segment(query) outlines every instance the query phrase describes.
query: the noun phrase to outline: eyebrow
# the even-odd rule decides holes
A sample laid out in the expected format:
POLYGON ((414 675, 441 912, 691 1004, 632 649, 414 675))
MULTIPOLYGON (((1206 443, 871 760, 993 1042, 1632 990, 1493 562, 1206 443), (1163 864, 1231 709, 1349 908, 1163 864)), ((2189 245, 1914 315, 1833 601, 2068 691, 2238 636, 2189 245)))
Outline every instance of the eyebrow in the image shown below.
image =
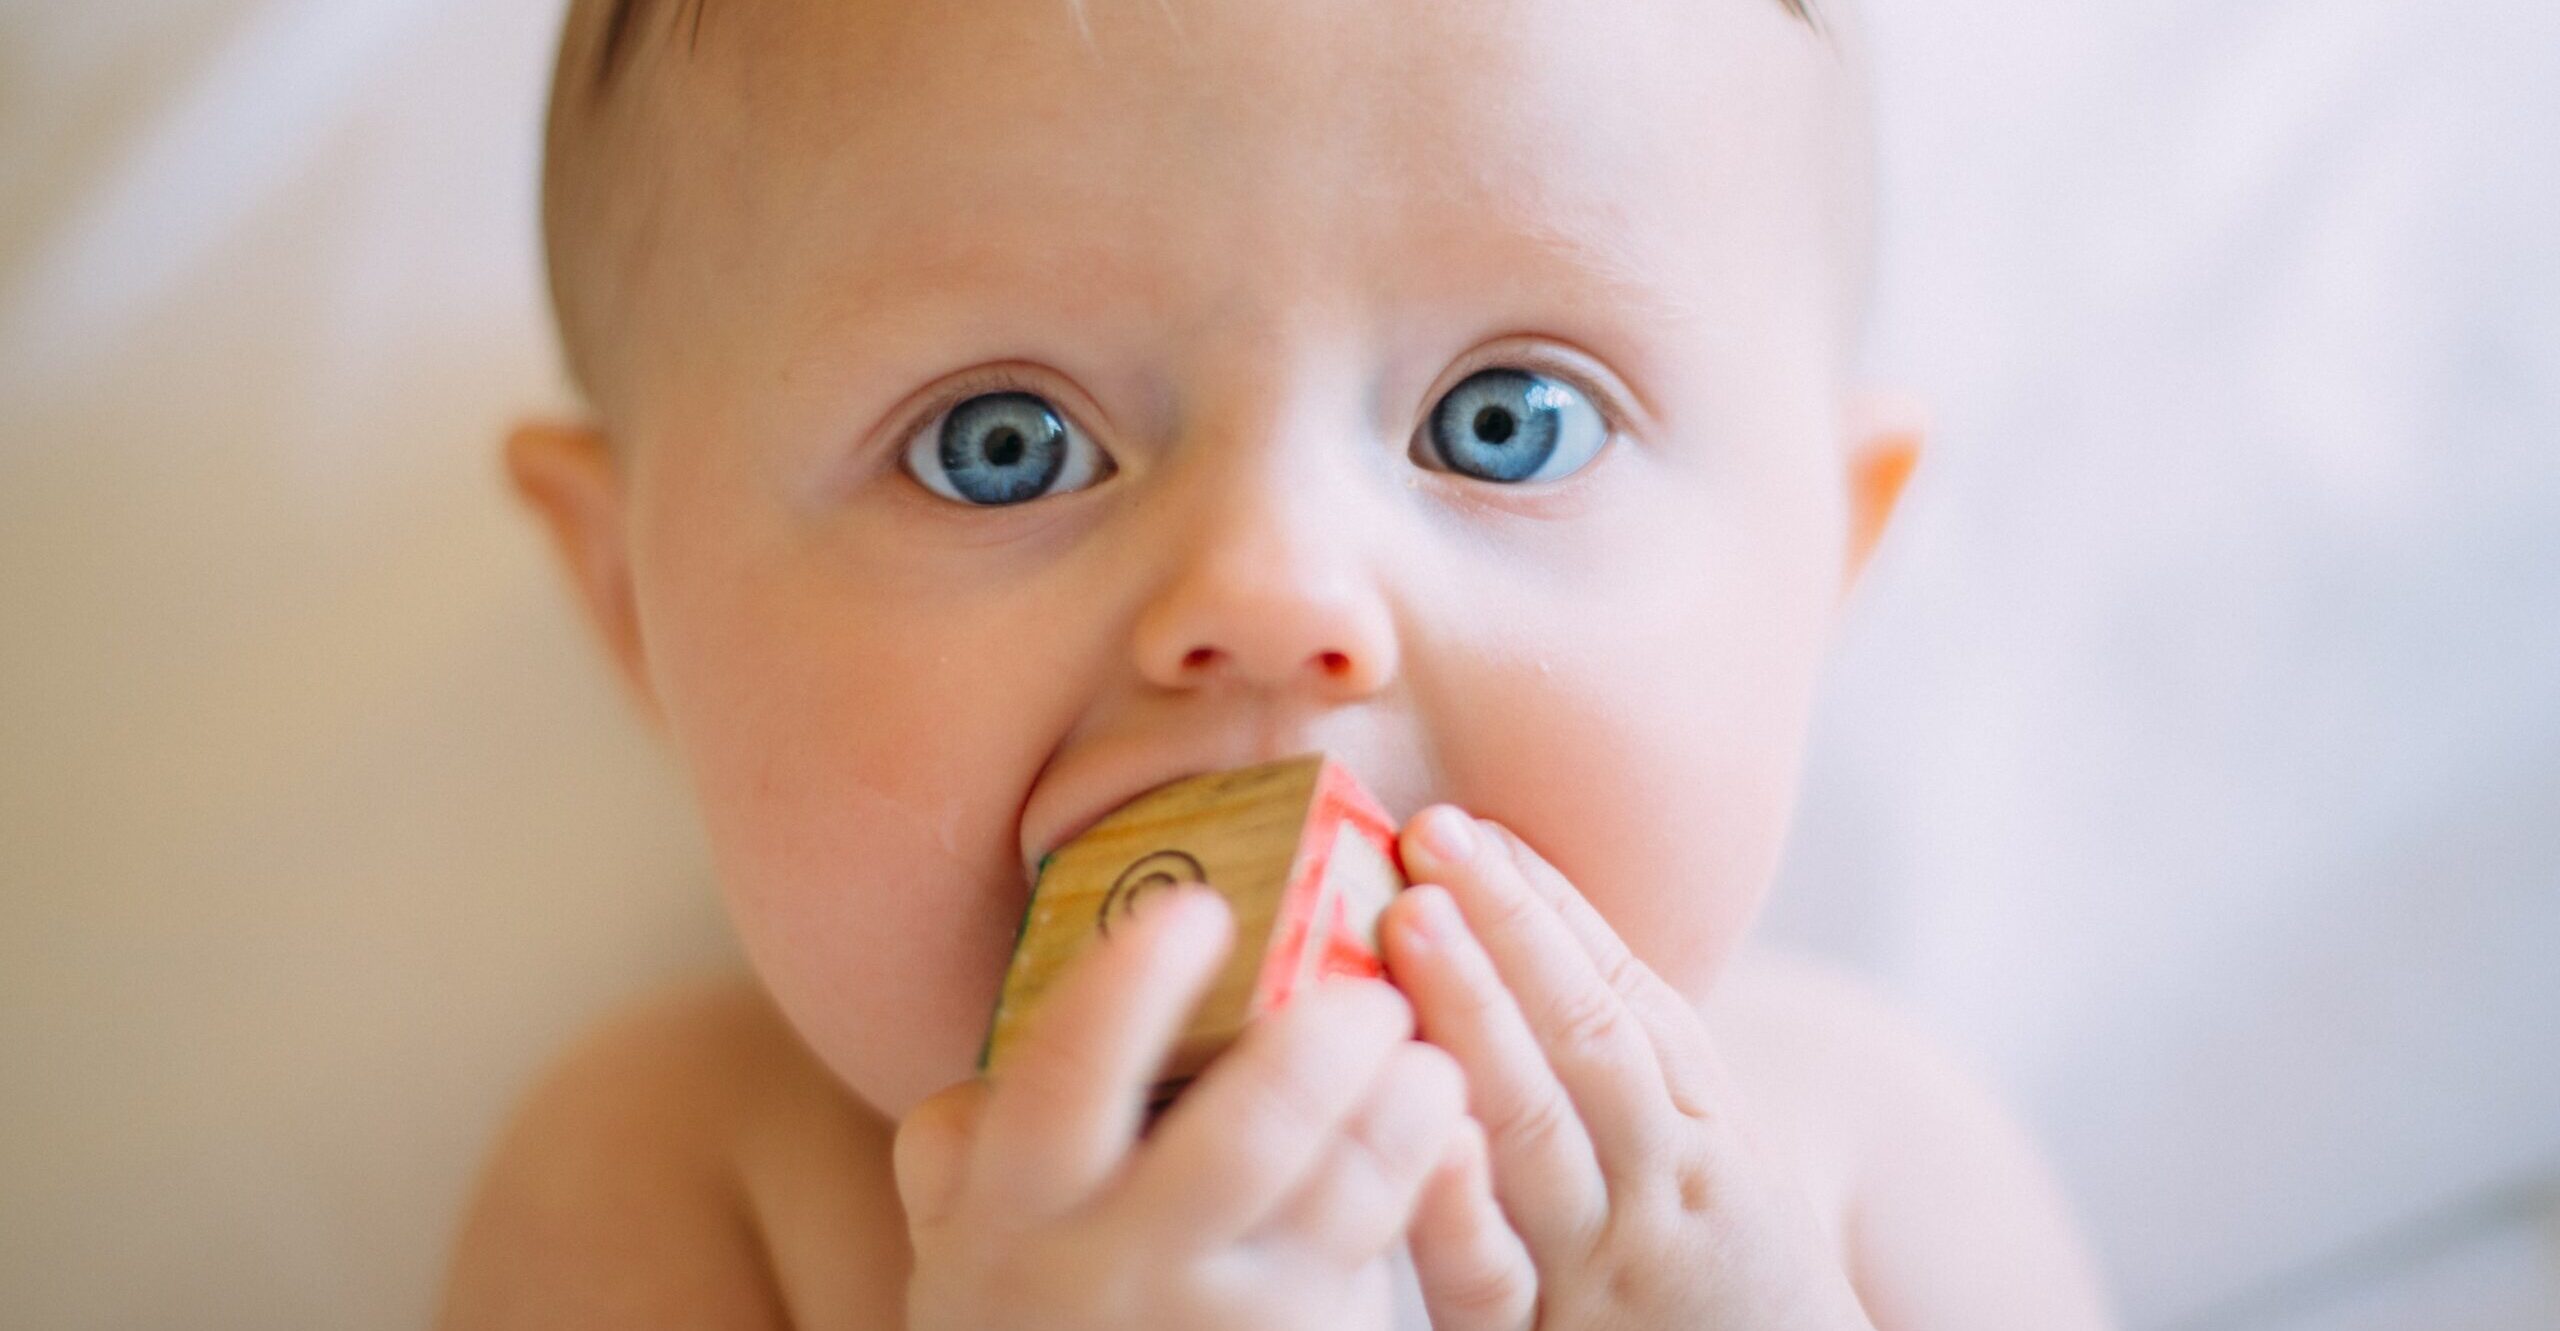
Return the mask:
MULTIPOLYGON (((661 0, 612 0, 607 16, 595 78, 596 93, 604 92, 613 79, 633 42, 632 32, 661 0)), ((698 48, 704 16, 710 0, 677 0, 676 21, 686 26, 688 52, 698 48)), ((1813 0, 1776 0, 1791 16, 1818 30, 1823 26, 1813 13, 1813 0)))

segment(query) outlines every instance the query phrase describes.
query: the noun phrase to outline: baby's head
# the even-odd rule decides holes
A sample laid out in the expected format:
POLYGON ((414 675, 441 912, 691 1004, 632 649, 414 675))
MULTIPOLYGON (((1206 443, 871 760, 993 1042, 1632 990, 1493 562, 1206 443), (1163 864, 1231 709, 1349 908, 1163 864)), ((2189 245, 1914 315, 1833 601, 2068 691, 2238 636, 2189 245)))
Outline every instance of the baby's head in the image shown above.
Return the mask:
POLYGON ((516 480, 545 516, 616 658, 690 772, 733 920, 762 979, 817 1055, 887 1117, 971 1072, 1027 895, 1026 865, 1127 796, 1174 777, 1322 748, 1348 763, 1399 818, 1441 799, 1506 823, 1555 862, 1668 981, 1701 994, 1760 907, 1789 818, 1812 686, 1839 606, 1917 448, 1915 428, 1849 379, 1866 287, 1871 176, 1854 29, 1781 0, 944 0, 578 0, 554 91, 546 222, 563 335, 597 424, 527 426, 509 445, 516 480))

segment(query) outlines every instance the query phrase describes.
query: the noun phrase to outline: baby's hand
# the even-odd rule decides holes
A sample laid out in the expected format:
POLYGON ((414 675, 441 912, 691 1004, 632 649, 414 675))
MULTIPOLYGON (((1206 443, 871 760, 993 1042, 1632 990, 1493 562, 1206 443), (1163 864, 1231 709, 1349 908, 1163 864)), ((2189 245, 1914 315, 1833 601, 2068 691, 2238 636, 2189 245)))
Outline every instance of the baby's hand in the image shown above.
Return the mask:
POLYGON ((1391 985, 1367 979, 1322 983, 1248 1028, 1140 1138, 1147 1085, 1231 943, 1232 919, 1214 891, 1183 889, 1148 897, 1130 922, 1068 965, 995 1080, 971 1079, 922 1102, 899 1126, 892 1157, 914 1254, 906 1307, 913 1331, 1158 1328, 1174 1331, 1384 1331, 1392 1314, 1386 1254, 1404 1237, 1426 1181, 1460 1135, 1465 1091, 1453 1059, 1413 1039, 1414 1011, 1391 985))
POLYGON ((1389 966, 1418 1008, 1425 1038, 1453 1052, 1464 1069, 1473 1118, 1485 1125, 1490 1166, 1478 1159, 1434 1182, 1411 1236, 1413 1262, 1437 1331, 1583 1331, 1600 1328, 1729 1327, 1754 1331, 1866 1331, 1870 1324, 1803 1196, 1747 1134, 1707 1028, 1693 1007, 1638 959, 1563 875, 1506 829, 1444 806, 1425 811, 1404 831, 1404 862, 1415 884, 1390 909, 1389 966))

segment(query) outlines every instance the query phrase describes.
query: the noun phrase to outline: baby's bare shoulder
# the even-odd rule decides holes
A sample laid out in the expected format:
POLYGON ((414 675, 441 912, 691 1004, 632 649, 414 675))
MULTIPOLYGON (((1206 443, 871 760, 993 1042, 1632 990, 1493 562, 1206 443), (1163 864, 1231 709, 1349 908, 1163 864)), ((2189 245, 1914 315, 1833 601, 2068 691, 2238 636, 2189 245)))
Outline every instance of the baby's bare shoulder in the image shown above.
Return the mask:
POLYGON ((611 1017, 555 1059, 513 1114, 486 1167, 456 1245, 441 1324, 448 1331, 494 1328, 803 1327, 873 1323, 884 1262, 903 1270, 905 1244, 882 1154, 864 1149, 878 1133, 801 1046, 752 980, 741 976, 688 983, 657 993, 611 1017))
POLYGON ((2015 1328, 2091 1331, 2112 1325, 2097 1275, 2069 1208, 2034 1142, 1977 1069, 1867 983, 1836 967, 1796 954, 1765 949, 1737 959, 1707 1008, 1709 1022, 1736 1075, 1761 1111, 1790 1119, 1803 1141, 1808 1177, 1841 1239, 1851 1274, 1876 1326, 1896 1331, 2015 1328))

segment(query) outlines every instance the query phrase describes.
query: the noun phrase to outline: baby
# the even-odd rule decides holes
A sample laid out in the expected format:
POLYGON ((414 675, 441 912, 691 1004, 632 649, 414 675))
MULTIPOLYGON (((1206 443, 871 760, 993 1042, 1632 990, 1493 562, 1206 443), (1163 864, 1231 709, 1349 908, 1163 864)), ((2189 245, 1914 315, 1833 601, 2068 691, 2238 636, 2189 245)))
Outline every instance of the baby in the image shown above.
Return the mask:
POLYGON ((662 996, 581 1043, 532 1093, 494 1155, 458 1244, 443 1320, 448 1328, 1662 1328, 2072 1331, 2108 1325, 2092 1266, 2034 1149, 1979 1085, 1851 982, 1746 944, 1788 825, 1814 681, 1834 623, 1920 447, 1914 409, 1851 381, 1866 296, 1872 180, 1858 31, 1846 10, 1775 0, 579 0, 568 19, 548 136, 547 235, 564 344, 593 422, 525 425, 505 455, 624 677, 689 774, 751 977, 662 996), (1410 880, 1380 922, 1388 978, 1330 980, 1255 1024, 1155 1121, 1147 1083, 1236 932, 1214 891, 1165 891, 1065 971, 1021 1049, 989 1080, 974 1069, 1039 858, 1133 795, 1174 778, 1321 750, 1345 764, 1397 818, 1410 880))

